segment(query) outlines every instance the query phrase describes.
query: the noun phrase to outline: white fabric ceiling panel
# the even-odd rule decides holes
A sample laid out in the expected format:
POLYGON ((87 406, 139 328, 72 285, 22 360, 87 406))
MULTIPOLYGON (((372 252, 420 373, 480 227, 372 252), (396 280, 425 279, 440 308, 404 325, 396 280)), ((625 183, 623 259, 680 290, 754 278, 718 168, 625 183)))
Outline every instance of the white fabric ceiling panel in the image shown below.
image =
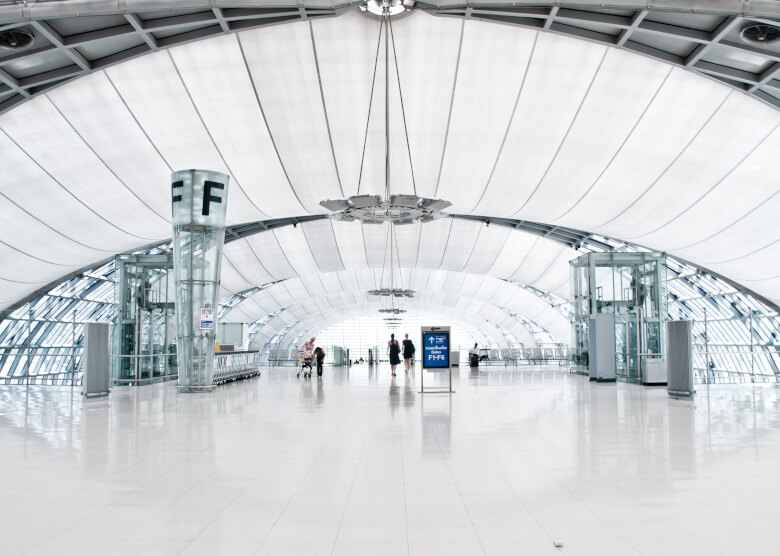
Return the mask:
POLYGON ((452 225, 441 266, 446 269, 460 272, 464 270, 472 252, 483 225, 482 223, 468 220, 452 219, 452 225))
POLYGON ((513 231, 509 235, 500 252, 489 272, 490 275, 507 278, 513 274, 540 240, 540 238, 526 233, 520 233, 513 231))
POLYGON ((520 218, 531 216, 537 221, 549 222, 561 215, 562 201, 580 193, 585 185, 593 183, 608 164, 638 121, 672 70, 672 66, 667 66, 623 50, 609 49, 599 71, 572 125, 550 165, 535 187, 538 188, 518 214, 520 218))
POLYGON ((458 273, 453 272, 448 274, 443 290, 445 292, 449 294, 460 294, 462 291, 463 285, 468 275, 463 273, 457 272, 458 273))
POLYGON ((359 284, 357 276, 355 270, 346 270, 338 273, 337 275, 343 291, 353 291, 359 289, 359 284))
POLYGON ((220 322, 233 323, 251 323, 257 321, 259 317, 254 314, 251 314, 245 310, 244 303, 232 309, 226 316, 220 318, 220 322))
POLYGON ((344 193, 341 188, 330 143, 327 122, 323 106, 309 22, 295 22, 283 25, 266 27, 260 32, 254 31, 240 34, 239 39, 273 138, 284 166, 298 197, 309 212, 316 213, 326 212, 317 203, 327 198, 344 198, 344 193))
POLYGON ((562 296, 568 298, 569 294, 568 289, 569 271, 569 262, 580 254, 574 250, 564 246, 563 245, 558 255, 539 277, 528 284, 544 291, 558 294, 559 288, 566 288, 566 292, 562 296))
MULTIPOLYGON (((761 164, 752 161, 764 159, 780 151, 780 130, 776 126, 772 133, 748 156, 710 190, 687 209, 680 209, 679 216, 657 231, 641 238, 641 242, 650 245, 669 245, 669 250, 689 250, 687 257, 696 257, 696 250, 687 248, 704 242, 709 238, 715 238, 720 232, 727 233, 729 226, 744 218, 754 219, 753 211, 768 201, 768 199, 780 193, 780 188, 776 173, 767 173, 761 164), (729 207, 730 217, 726 220, 712 217, 722 213, 725 207, 729 207), (691 222, 696 222, 696 226, 691 226, 691 222)), ((757 234, 752 241, 748 240, 742 248, 746 251, 754 250, 756 241, 762 243, 762 234, 757 234)), ((764 222, 771 227, 775 219, 764 222)), ((779 117, 775 125, 780 123, 779 117)))
POLYGON ((339 250, 333 230, 331 220, 319 220, 300 224, 318 268, 324 272, 332 272, 344 269, 339 250))
POLYGON ((299 279, 303 285, 307 294, 315 299, 318 299, 330 295, 330 292, 327 291, 320 280, 318 274, 308 275, 300 276, 299 279))
POLYGON ((269 232, 275 235, 279 245, 283 247, 284 255, 298 275, 314 274, 322 270, 318 266, 302 229, 298 227, 286 226, 285 227, 277 228, 269 232))
POLYGON ((277 280, 290 278, 296 275, 296 271, 294 270, 278 242, 277 237, 273 232, 265 232, 256 234, 247 238, 248 243, 261 263, 272 276, 277 280))
POLYGON ((271 289, 278 285, 274 285, 264 289, 251 296, 250 300, 254 302, 257 306, 263 309, 266 314, 269 314, 277 310, 283 306, 273 295, 271 289))
POLYGON ((358 290, 367 291, 371 289, 375 289, 379 287, 379 276, 375 274, 374 269, 368 270, 363 269, 359 270, 355 273, 359 286, 358 290))
MULTIPOLYGON (((76 87, 59 87, 50 92, 47 96, 99 158, 122 182, 170 226, 171 203, 169 184, 172 170, 148 140, 128 109, 121 101, 104 72, 99 72, 84 78, 82 86, 76 87), (92 110, 82 110, 85 104, 96 108, 92 110), (122 137, 122 141, 117 141, 118 136, 122 137), (105 125, 107 121, 111 122, 110 126, 105 125)), ((167 236, 171 230, 165 230, 167 236)))
MULTIPOLYGON (((458 57, 461 23, 421 14, 415 17, 393 23, 393 33, 398 54, 400 77, 417 189, 414 193, 423 197, 437 198, 436 189, 446 137, 447 124, 458 57)), ((393 175, 408 168, 408 155, 405 151, 391 160, 393 175)), ((394 111, 393 121, 396 125, 403 122, 394 111)), ((403 130, 395 130, 394 137, 399 137, 403 130)), ((399 193, 412 193, 410 189, 399 193)))
POLYGON ((242 276, 233 264, 230 258, 226 257, 223 257, 220 280, 221 286, 232 293, 236 293, 256 286, 257 284, 248 278, 242 276))
MULTIPOLYGON (((577 41, 554 34, 540 33, 537 43, 502 151, 497 161, 488 191, 479 205, 474 210, 479 214, 491 214, 508 217, 515 213, 530 196, 552 161, 572 122, 605 54, 606 46, 577 41)), ((529 35, 535 32, 525 31, 529 35)))
MULTIPOLYGON (((541 237, 534 247, 524 259, 520 267, 508 278, 519 283, 527 285, 531 285, 542 277, 545 273, 567 248, 560 244, 541 237)), ((563 281, 568 274, 567 270, 563 275, 563 281)))
POLYGON ((369 267, 374 268, 390 267, 390 245, 389 226, 385 225, 362 225, 358 224, 358 228, 354 230, 356 234, 362 230, 363 239, 365 246, 366 259, 369 267))
POLYGON ((230 188, 230 196, 235 195, 243 204, 247 199, 257 211, 272 217, 287 215, 305 210, 292 191, 274 148, 249 78, 236 34, 193 43, 190 47, 170 50, 174 63, 210 134, 220 149, 220 153, 233 178, 230 188))
POLYGON ((342 262, 347 269, 358 269, 367 267, 366 249, 360 224, 353 222, 346 222, 332 221, 333 229, 342 262))
POLYGON ((0 242, 0 260, 14 260, 16 264, 12 265, 4 264, 0 270, 0 278, 18 284, 18 286, 10 286, 25 292, 34 290, 46 282, 37 282, 33 280, 38 276, 61 275, 77 269, 77 267, 51 263, 24 255, 4 242, 0 242))
POLYGON ((344 288, 340 280, 340 272, 326 272, 318 275, 320 281, 325 290, 327 295, 337 295, 342 292, 344 288))
POLYGON ((501 226, 485 226, 481 227, 480 232, 464 271, 472 273, 481 274, 487 273, 496 261, 509 235, 513 231, 509 228, 501 226))
MULTIPOLYGON (((771 259, 763 257, 763 262, 755 262, 749 266, 744 266, 742 259, 747 257, 751 253, 765 248, 769 245, 780 242, 780 226, 777 221, 780 214, 780 194, 774 196, 751 213, 751 218, 744 218, 733 224, 725 231, 709 240, 701 243, 695 247, 697 254, 706 265, 721 268, 726 264, 736 263, 735 272, 724 273, 728 275, 745 275, 744 270, 749 269, 754 278, 760 277, 766 278, 773 274, 775 269, 771 259), (754 245, 756 249, 746 252, 745 245, 754 245), (767 225, 775 224, 773 230, 767 234, 767 225)), ((674 252, 682 257, 692 250, 682 250, 674 252)))
POLYGON ((294 305, 304 299, 310 298, 299 278, 294 278, 269 287, 268 291, 281 307, 288 307, 294 305))
POLYGON ((396 262, 399 262, 401 267, 415 268, 416 267, 422 229, 426 224, 417 223, 413 225, 407 225, 395 226, 393 231, 397 245, 396 262))
POLYGON ((467 296, 474 297, 477 293, 482 285, 488 278, 485 276, 469 273, 465 275, 465 279, 461 287, 461 291, 462 295, 467 296))
POLYGON ((436 292, 441 292, 442 290, 448 274, 447 272, 438 270, 432 270, 429 275, 427 283, 427 289, 436 292))
MULTIPOLYGON (((358 182, 362 181, 361 193, 379 193, 382 188, 376 186, 384 183, 384 163, 377 157, 367 156, 360 176, 361 156, 371 93, 371 87, 379 28, 376 22, 353 11, 339 18, 323 18, 311 22, 312 30, 317 52, 323 94, 328 111, 328 118, 335 156, 345 196, 358 195, 358 182), (349 27, 350 32, 345 33, 345 25, 349 27), (335 44, 339 44, 339 48, 331 48, 335 44)), ((367 153, 384 152, 384 72, 378 70, 366 149, 367 153)))
MULTIPOLYGON (((119 245, 126 246, 137 244, 140 239, 131 236, 113 226, 97 214, 56 181, 8 137, 6 129, 6 122, 17 118, 17 112, 13 111, 0 120, 0 168, 6 169, 0 173, 0 190, 3 196, 19 206, 26 212, 61 234, 101 253, 92 254, 93 260, 99 260, 120 249, 119 245)), ((33 112, 18 112, 23 121, 16 121, 14 125, 25 125, 24 120, 27 114, 27 125, 43 125, 40 118, 33 112)), ((45 101, 41 97, 21 106, 30 109, 34 104, 45 101)), ((29 247, 24 245, 25 251, 32 251, 42 247, 31 243, 29 247)))
MULTIPOLYGON (((146 135, 165 160, 173 171, 190 168, 203 168, 230 174, 229 170, 203 124, 188 92, 178 74, 167 50, 158 52, 117 65, 104 71, 146 135)), ((244 198, 239 191, 234 191, 231 187, 227 209, 227 218, 229 223, 252 221, 262 218, 262 214, 248 202, 241 202, 244 198)), ((85 82, 80 80, 73 84, 79 86, 85 82)), ((165 184, 168 188, 169 177, 165 184)))
POLYGON ((241 275, 255 285, 265 284, 274 280, 274 276, 271 275, 260 261, 247 240, 241 239, 225 245, 223 251, 224 255, 241 275))
MULTIPOLYGON (((73 267, 79 265, 78 261, 88 261, 96 254, 95 250, 80 244, 56 232, 11 202, 7 198, 0 196, 0 237, 4 243, 21 253, 28 249, 35 252, 36 257, 57 266, 73 267), (31 249, 32 245, 41 245, 39 249, 31 249)), ((55 267, 52 271, 52 279, 61 275, 55 267)), ((36 276, 29 276, 25 279, 36 279, 36 276)))
POLYGON ((452 102, 450 123, 437 196, 453 202, 453 212, 469 212, 476 206, 488 181, 503 140, 505 131, 512 117, 513 110, 537 33, 528 31, 521 33, 511 26, 502 26, 466 19, 464 27, 457 80, 452 102), (489 28, 489 41, 484 35, 489 28))
POLYGON ((509 284, 503 281, 491 280, 486 280, 482 286, 479 297, 488 300, 495 305, 505 307, 513 297, 518 287, 509 284))
POLYGON ((582 184, 580 195, 572 195, 561 208, 561 216, 554 222, 576 228, 608 233, 609 227, 599 229, 631 205, 639 195, 659 179, 718 109, 730 93, 729 89, 709 80, 682 70, 674 69, 654 100, 613 161, 605 169, 595 182, 582 184))
POLYGON ((670 168, 637 203, 623 213, 612 226, 624 230, 620 237, 639 241, 649 233, 676 216, 693 203, 722 179, 772 131, 780 120, 780 112, 758 103, 750 102, 742 95, 732 94, 694 140, 670 168), (735 121, 744 122, 748 125, 733 126, 735 121))
POLYGON ((106 167, 48 99, 45 97, 23 105, 2 120, 2 129, 25 154, 46 170, 47 175, 108 223, 108 228, 114 227, 137 240, 155 241, 171 234, 170 224, 153 211, 106 167))
POLYGON ((413 274, 412 272, 410 283, 409 282, 410 289, 422 291, 427 289, 427 284, 430 277, 430 269, 415 268, 413 274))
POLYGON ((435 269, 440 267, 442 260, 445 247, 447 245, 453 223, 453 219, 438 219, 423 225, 417 266, 421 267, 435 269))

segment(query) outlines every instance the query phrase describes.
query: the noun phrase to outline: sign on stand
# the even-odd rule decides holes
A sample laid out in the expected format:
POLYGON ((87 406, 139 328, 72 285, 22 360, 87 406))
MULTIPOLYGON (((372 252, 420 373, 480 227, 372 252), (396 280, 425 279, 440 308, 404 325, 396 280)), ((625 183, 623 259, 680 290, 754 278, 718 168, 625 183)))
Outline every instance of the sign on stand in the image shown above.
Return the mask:
POLYGON ((421 344, 423 347, 421 380, 421 389, 420 393, 453 393, 452 386, 452 373, 450 363, 450 326, 442 326, 438 327, 421 327, 421 344), (430 386, 426 389, 424 385, 424 378, 427 370, 436 371, 448 371, 448 386, 430 386))
POLYGON ((200 323, 199 330, 214 330, 214 308, 210 307, 200 307, 200 323))

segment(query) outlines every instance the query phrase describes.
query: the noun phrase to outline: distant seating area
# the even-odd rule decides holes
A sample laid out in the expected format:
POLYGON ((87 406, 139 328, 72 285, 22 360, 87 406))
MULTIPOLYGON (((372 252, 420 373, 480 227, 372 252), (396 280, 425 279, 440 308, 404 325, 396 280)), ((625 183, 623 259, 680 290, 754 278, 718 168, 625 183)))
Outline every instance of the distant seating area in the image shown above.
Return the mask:
POLYGON ((562 366, 570 363, 572 353, 570 348, 562 344, 541 344, 535 347, 530 348, 520 347, 522 348, 480 349, 480 365, 501 364, 503 365, 510 364, 516 365, 520 363, 533 364, 552 364, 556 363, 562 366))
POLYGON ((299 362, 299 355, 297 349, 271 349, 269 352, 269 366, 297 366, 299 362))

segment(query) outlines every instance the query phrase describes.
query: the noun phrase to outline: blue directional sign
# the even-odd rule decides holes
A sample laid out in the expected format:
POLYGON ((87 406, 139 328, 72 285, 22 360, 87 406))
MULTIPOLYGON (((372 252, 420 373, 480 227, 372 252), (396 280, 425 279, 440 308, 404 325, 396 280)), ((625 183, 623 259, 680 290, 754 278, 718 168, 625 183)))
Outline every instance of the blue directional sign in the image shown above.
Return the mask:
POLYGON ((449 332, 432 332, 424 331, 422 335, 422 340, 424 348, 423 353, 423 368, 446 368, 450 367, 449 356, 449 332))

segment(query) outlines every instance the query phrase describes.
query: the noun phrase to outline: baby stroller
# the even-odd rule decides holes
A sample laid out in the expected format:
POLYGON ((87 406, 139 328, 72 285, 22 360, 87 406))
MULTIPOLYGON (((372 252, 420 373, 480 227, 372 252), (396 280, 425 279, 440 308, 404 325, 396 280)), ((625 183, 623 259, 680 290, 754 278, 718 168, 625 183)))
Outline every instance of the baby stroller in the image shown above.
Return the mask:
POLYGON ((299 359, 301 362, 301 367, 298 371, 296 376, 299 377, 303 374, 304 378, 311 378, 312 372, 312 358, 305 358, 302 350, 299 353, 299 359))

